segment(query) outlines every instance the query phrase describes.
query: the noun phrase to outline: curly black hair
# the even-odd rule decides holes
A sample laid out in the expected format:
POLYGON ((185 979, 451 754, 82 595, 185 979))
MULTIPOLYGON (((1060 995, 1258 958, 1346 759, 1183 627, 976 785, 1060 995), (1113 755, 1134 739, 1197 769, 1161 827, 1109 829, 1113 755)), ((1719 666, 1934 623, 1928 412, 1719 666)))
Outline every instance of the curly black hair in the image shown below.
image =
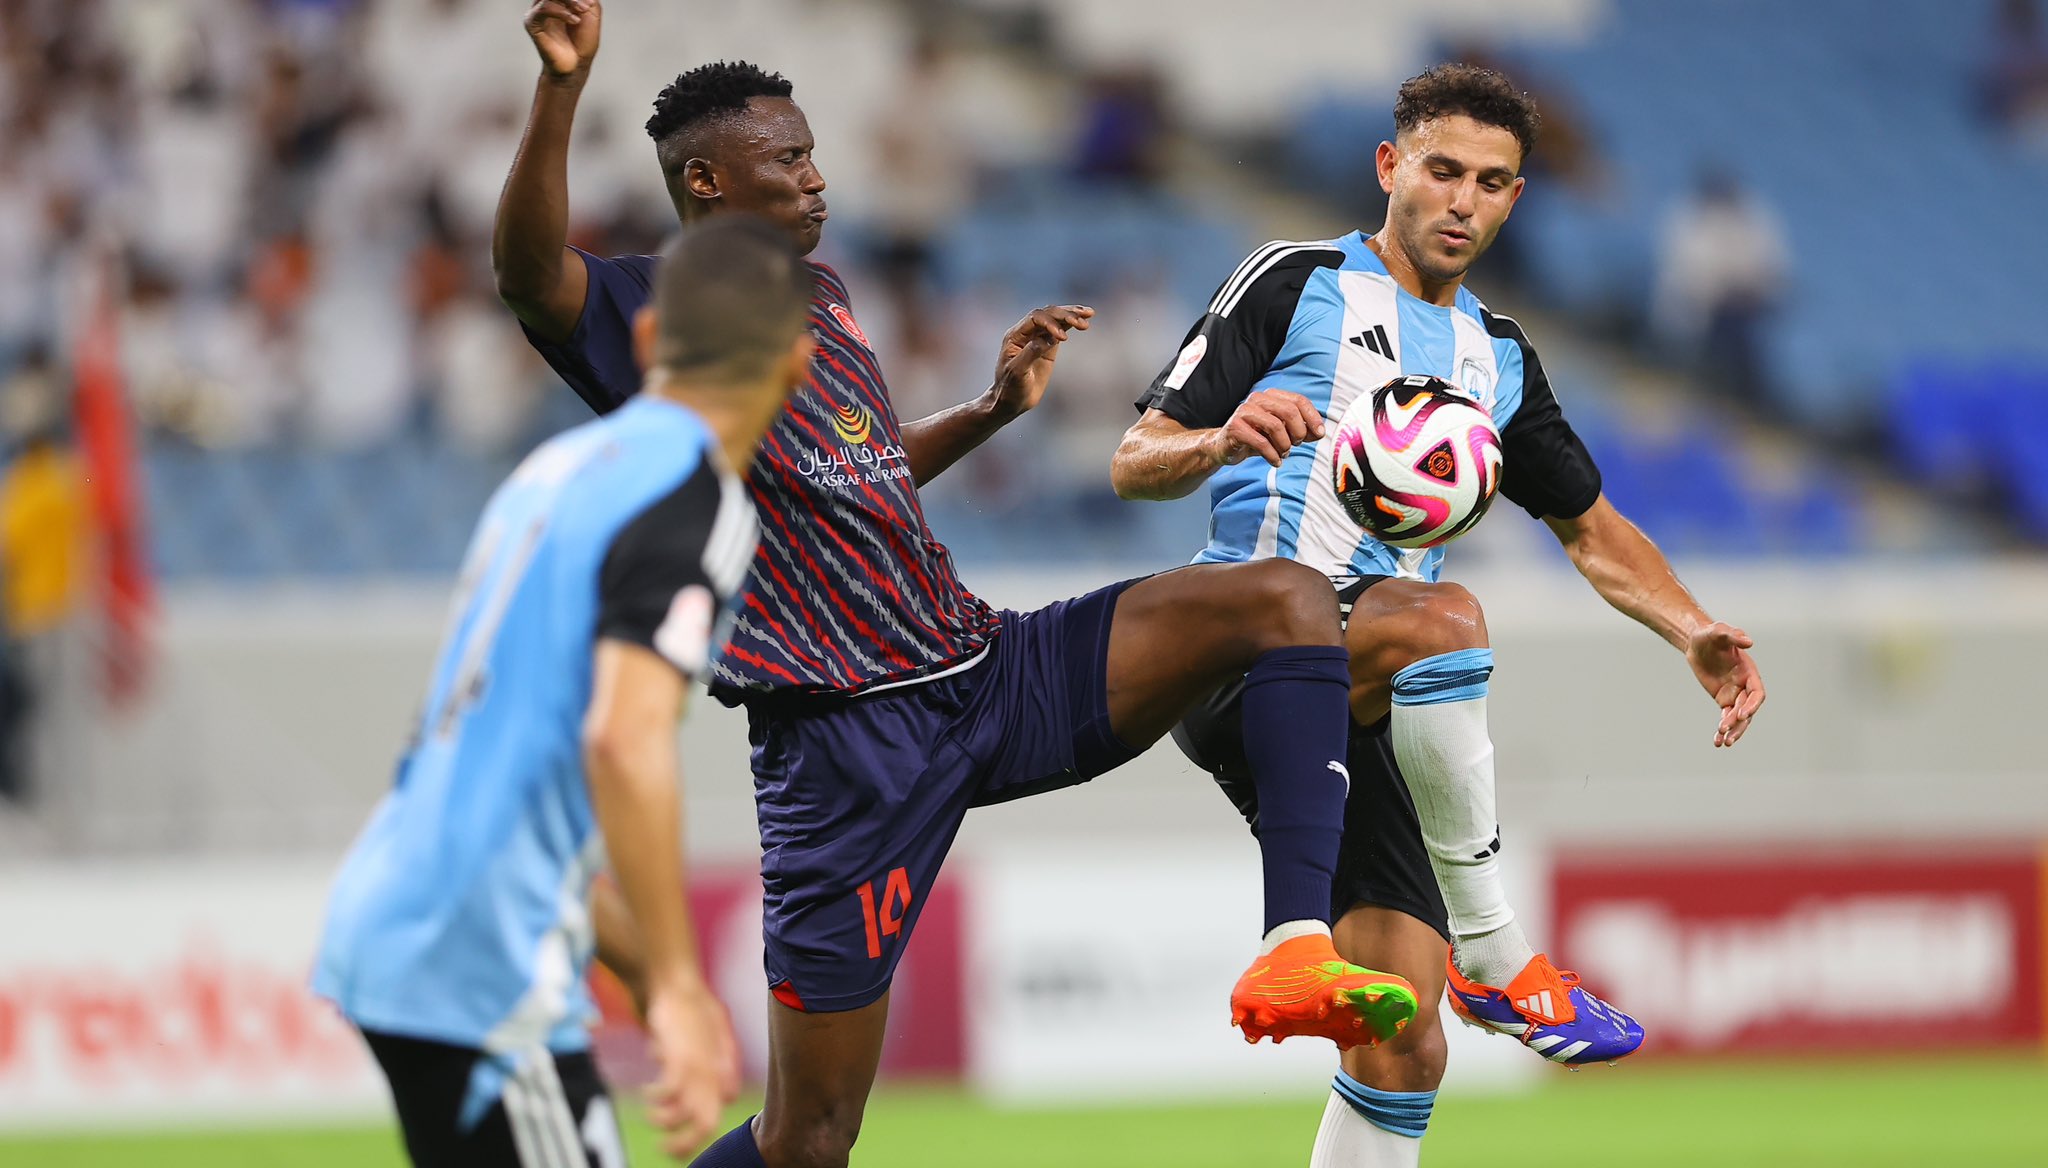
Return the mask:
POLYGON ((768 73, 752 63, 719 61, 700 66, 682 74, 658 94, 654 102, 654 112, 645 125, 646 131, 666 156, 666 144, 681 133, 714 116, 742 111, 751 97, 791 97, 793 84, 778 73, 768 73))
POLYGON ((1458 63, 1438 64, 1401 84, 1393 111, 1397 132, 1408 132, 1426 120, 1461 114, 1481 123, 1506 129, 1518 140, 1525 161, 1534 147, 1542 121, 1533 99, 1497 70, 1458 63))

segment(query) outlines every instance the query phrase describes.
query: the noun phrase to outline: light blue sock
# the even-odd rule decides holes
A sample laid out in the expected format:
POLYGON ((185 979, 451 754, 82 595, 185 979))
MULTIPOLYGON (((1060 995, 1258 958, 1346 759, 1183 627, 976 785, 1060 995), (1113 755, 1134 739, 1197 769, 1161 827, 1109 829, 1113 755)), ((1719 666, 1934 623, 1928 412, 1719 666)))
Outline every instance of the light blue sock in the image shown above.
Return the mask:
POLYGON ((1333 1090, 1359 1115, 1380 1129, 1419 1140, 1425 1133, 1433 1108, 1437 1092, 1390 1092, 1367 1086, 1341 1071, 1333 1079, 1333 1090))

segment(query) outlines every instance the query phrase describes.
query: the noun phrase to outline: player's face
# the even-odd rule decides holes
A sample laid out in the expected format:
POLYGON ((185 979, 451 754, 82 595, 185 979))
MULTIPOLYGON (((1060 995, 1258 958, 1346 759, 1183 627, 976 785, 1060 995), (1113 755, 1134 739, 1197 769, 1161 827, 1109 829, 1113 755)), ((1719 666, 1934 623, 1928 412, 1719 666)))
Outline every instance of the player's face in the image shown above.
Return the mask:
POLYGON ((802 111, 790 98, 749 98, 746 116, 736 120, 721 140, 715 167, 720 207, 751 212, 792 233, 803 254, 809 254, 819 243, 828 209, 822 195, 827 185, 813 160, 814 138, 802 111))
POLYGON ((1380 147, 1377 160, 1380 183, 1389 197, 1388 226, 1397 243, 1424 281, 1440 285, 1458 281, 1493 241, 1520 194, 1525 181, 1517 175, 1522 159, 1519 143, 1510 131, 1459 114, 1425 121, 1380 147))

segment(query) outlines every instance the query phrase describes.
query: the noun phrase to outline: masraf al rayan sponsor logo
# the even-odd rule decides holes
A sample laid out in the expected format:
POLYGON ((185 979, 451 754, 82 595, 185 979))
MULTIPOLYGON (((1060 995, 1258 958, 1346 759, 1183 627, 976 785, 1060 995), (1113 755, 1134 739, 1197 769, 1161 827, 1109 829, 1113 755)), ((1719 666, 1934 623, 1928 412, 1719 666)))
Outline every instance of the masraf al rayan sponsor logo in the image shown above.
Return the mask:
POLYGON ((796 466, 797 472, 825 487, 845 487, 908 478, 911 474, 904 448, 900 445, 883 443, 831 447, 809 446, 801 450, 796 466))

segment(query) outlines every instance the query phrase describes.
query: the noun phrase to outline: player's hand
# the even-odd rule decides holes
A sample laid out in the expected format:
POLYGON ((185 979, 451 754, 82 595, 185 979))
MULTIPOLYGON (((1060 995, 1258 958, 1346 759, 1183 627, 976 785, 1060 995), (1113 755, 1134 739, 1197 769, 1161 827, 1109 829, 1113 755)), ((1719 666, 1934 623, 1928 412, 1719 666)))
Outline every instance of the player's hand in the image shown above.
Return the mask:
POLYGON ((1077 304, 1041 307, 1027 315, 1007 332, 1002 341, 992 388, 997 414, 1007 421, 1035 407, 1043 397, 1060 346, 1076 330, 1087 330, 1095 309, 1077 304))
POLYGON ((699 977, 656 987, 649 997, 646 1022, 657 1066, 657 1077, 647 1090, 648 1118, 665 1133, 664 1151, 679 1161, 685 1160, 715 1133, 722 1110, 736 1098, 740 1084, 740 1056, 728 1012, 699 977))
POLYGON ((1224 425, 1215 432, 1216 453, 1223 465, 1235 465, 1256 454, 1277 468, 1293 445, 1322 438, 1325 430, 1324 420, 1319 410, 1303 395, 1280 389, 1260 389, 1250 394, 1224 425))
POLYGON ((1697 678, 1722 711, 1714 740, 1715 747, 1731 746, 1740 739, 1765 700, 1765 688, 1755 662, 1748 652, 1753 645, 1753 639, 1741 630, 1723 622, 1714 622, 1693 633, 1686 648, 1686 658, 1697 678))
POLYGON ((542 59, 545 75, 552 80, 568 80, 587 73, 599 47, 602 6, 599 0, 539 0, 527 10, 524 25, 542 59))

